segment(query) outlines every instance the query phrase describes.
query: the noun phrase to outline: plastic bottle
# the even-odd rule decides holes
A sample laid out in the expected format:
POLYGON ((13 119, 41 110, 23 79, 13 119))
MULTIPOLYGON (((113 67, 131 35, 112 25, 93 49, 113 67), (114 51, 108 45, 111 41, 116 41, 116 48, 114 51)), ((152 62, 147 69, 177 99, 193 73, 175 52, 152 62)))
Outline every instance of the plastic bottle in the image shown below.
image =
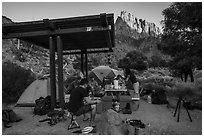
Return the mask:
POLYGON ((147 102, 151 104, 152 103, 151 99, 151 95, 148 95, 147 100, 147 102))

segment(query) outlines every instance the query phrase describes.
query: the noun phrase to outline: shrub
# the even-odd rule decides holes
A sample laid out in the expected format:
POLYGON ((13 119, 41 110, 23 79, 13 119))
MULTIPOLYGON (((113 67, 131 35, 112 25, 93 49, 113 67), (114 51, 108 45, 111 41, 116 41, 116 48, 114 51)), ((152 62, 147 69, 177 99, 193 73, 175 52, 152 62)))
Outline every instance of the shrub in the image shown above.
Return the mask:
POLYGON ((139 71, 143 71, 148 69, 148 65, 147 58, 142 52, 134 50, 135 51, 131 51, 127 53, 125 57, 119 60, 118 65, 119 68, 127 68, 134 69, 139 71))
POLYGON ((13 63, 9 62, 4 62, 2 66, 2 94, 3 102, 6 103, 12 103, 16 102, 28 85, 30 85, 32 81, 33 82, 35 78, 34 79, 34 74, 29 70, 27 70, 13 63))
POLYGON ((202 97, 202 89, 199 88, 196 84, 197 83, 185 82, 175 82, 173 87, 172 85, 171 94, 172 94, 177 97, 182 96, 186 98, 188 100, 201 99, 202 97))

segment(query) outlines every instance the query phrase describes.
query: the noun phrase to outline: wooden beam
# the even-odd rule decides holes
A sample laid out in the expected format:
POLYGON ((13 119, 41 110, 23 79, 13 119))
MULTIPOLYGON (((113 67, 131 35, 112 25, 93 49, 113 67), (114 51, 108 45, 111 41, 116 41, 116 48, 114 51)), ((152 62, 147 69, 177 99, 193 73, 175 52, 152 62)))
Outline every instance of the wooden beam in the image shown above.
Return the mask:
POLYGON ((101 13, 100 16, 100 20, 102 27, 107 27, 108 25, 107 16, 106 18, 106 13, 101 13))
POLYGON ((7 28, 2 28, 2 30, 3 36, 8 34, 8 32, 9 32, 7 28))
POLYGON ((26 41, 33 44, 43 47, 45 47, 46 44, 46 48, 49 49, 49 45, 47 43, 43 42, 39 42, 33 39, 27 38, 18 38, 21 40, 26 41))
POLYGON ((58 86, 59 104, 62 109, 64 109, 64 103, 65 105, 64 97, 64 93, 63 78, 63 57, 62 53, 63 47, 62 43, 61 38, 60 36, 57 36, 57 44, 58 60, 58 86))
POLYGON ((38 37, 40 36, 44 36, 49 35, 47 36, 53 35, 70 34, 76 33, 80 33, 85 32, 83 33, 89 32, 106 31, 107 31, 111 30, 111 26, 110 25, 106 27, 97 26, 89 27, 74 28, 62 29, 58 29, 54 31, 47 30, 39 31, 26 32, 18 33, 11 33, 5 34, 1 37, 4 39, 15 38, 32 37, 38 36, 38 37))
POLYGON ((43 19, 43 21, 46 27, 52 31, 56 30, 56 26, 48 19, 43 19))
MULTIPOLYGON (((88 55, 89 54, 94 53, 102 53, 113 52, 113 49, 112 48, 108 48, 106 49, 92 50, 87 50, 88 55)), ((63 55, 70 55, 77 54, 81 54, 81 51, 79 50, 75 50, 77 51, 63 51, 63 55)))
POLYGON ((51 35, 49 38, 50 55, 50 82, 51 98, 51 107, 53 110, 56 106, 56 80, 55 75, 56 77, 55 70, 55 42, 53 37, 51 35))
POLYGON ((112 46, 110 32, 108 31, 103 33, 105 33, 105 35, 107 44, 109 48, 110 48, 114 47, 112 46))

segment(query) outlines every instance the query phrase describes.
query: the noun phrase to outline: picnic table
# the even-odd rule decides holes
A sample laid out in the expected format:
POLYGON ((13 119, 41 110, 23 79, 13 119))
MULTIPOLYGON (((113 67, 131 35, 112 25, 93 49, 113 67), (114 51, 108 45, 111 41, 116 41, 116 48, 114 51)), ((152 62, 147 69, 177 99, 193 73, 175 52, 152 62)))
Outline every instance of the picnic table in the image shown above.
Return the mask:
POLYGON ((128 94, 128 90, 126 88, 123 88, 119 89, 105 89, 105 95, 109 96, 110 95, 114 98, 120 98, 121 95, 127 95, 128 94))
POLYGON ((130 97, 128 89, 124 87, 124 88, 115 89, 113 88, 104 89, 105 95, 101 98, 101 102, 102 101, 100 105, 99 104, 97 110, 99 110, 103 112, 104 111, 111 108, 112 107, 112 103, 113 99, 119 99, 120 105, 121 107, 125 107, 126 103, 131 102, 131 95, 130 97))

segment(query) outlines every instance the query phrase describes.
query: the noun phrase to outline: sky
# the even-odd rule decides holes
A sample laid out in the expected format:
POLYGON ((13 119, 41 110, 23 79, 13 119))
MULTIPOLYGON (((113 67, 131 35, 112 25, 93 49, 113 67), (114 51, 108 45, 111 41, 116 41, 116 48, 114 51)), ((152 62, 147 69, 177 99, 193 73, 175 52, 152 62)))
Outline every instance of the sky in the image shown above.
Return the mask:
POLYGON ((2 15, 7 17, 11 19, 12 21, 17 22, 33 21, 40 20, 47 18, 50 19, 61 18, 65 18, 81 16, 94 15, 98 15, 101 13, 114 13, 114 19, 115 21, 120 14, 122 10, 132 14, 135 17, 139 18, 144 19, 148 22, 155 23, 157 27, 162 27, 160 23, 160 21, 164 18, 161 12, 171 4, 168 2, 2 2, 2 15))

